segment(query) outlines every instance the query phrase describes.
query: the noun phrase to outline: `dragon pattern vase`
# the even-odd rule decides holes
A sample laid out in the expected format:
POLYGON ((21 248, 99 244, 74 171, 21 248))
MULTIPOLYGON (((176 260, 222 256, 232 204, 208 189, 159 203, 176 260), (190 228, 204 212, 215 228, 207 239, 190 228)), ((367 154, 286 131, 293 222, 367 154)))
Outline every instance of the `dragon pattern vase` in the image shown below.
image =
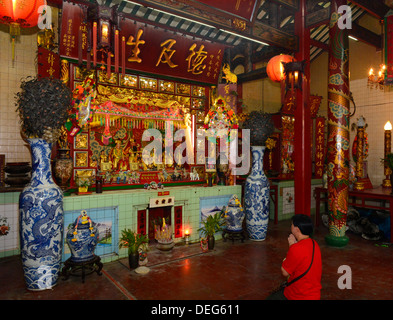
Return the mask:
POLYGON ((252 170, 249 176, 247 177, 245 185, 245 204, 246 226, 250 239, 256 241, 263 241, 266 237, 269 217, 270 187, 269 181, 263 170, 263 159, 265 148, 264 146, 251 146, 252 156, 252 170))
POLYGON ((43 139, 35 138, 37 139, 27 139, 31 149, 32 159, 32 174, 30 182, 21 192, 19 201, 21 254, 25 280, 28 290, 40 290, 51 289, 57 282, 59 275, 62 251, 63 235, 63 193, 60 187, 53 181, 50 161, 52 145, 43 139))

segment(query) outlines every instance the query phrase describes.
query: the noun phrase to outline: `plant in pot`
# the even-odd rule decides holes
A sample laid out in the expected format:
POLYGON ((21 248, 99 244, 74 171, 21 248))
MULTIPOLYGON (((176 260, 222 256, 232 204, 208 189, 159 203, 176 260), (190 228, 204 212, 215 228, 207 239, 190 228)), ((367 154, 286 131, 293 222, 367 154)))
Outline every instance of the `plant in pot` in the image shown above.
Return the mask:
POLYGON ((265 145, 267 139, 271 136, 274 131, 274 124, 272 120, 271 114, 257 111, 253 111, 246 120, 242 124, 242 129, 249 129, 248 134, 243 134, 243 140, 248 137, 251 146, 252 158, 252 168, 250 173, 246 180, 245 187, 245 201, 246 225, 249 236, 251 240, 259 241, 263 241, 266 237, 269 214, 270 186, 269 181, 263 169, 263 158, 266 146, 265 145))
POLYGON ((19 200, 19 209, 21 220, 21 254, 27 288, 31 290, 42 290, 52 288, 57 282, 61 261, 63 225, 63 192, 54 182, 52 177, 51 160, 52 143, 58 140, 62 127, 66 121, 71 107, 72 94, 70 89, 58 79, 44 78, 40 79, 34 78, 21 81, 21 91, 16 94, 16 104, 21 126, 21 135, 29 142, 32 158, 32 173, 30 181, 22 191, 19 200), (36 228, 36 224, 45 222, 45 228, 36 228))
POLYGON ((78 193, 84 193, 88 192, 88 188, 92 185, 91 180, 89 177, 78 177, 76 180, 76 184, 78 187, 78 193))
POLYGON ((128 227, 127 229, 123 229, 121 232, 121 236, 119 239, 119 248, 128 248, 128 252, 129 264, 130 269, 134 269, 138 267, 139 261, 139 251, 138 251, 140 246, 145 243, 148 243, 148 239, 147 235, 142 235, 130 230, 128 227))
POLYGON ((201 233, 203 237, 207 238, 208 242, 208 249, 211 250, 214 248, 215 244, 215 239, 214 234, 222 230, 224 225, 225 225, 225 220, 222 211, 217 211, 214 215, 210 215, 201 221, 202 225, 203 226, 197 230, 201 232, 201 233))

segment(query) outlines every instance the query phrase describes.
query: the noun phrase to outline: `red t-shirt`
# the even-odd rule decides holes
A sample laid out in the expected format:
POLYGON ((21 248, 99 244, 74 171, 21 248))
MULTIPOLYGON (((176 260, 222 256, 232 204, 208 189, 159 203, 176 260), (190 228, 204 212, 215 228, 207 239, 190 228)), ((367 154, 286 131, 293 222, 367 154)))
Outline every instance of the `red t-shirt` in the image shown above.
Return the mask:
POLYGON ((314 258, 312 266, 305 276, 295 282, 284 289, 284 294, 288 300, 319 300, 320 298, 322 267, 321 254, 318 243, 309 238, 300 241, 290 246, 285 260, 283 261, 282 266, 290 275, 288 282, 289 282, 305 272, 309 267, 311 262, 313 246, 311 241, 314 241, 315 245, 314 258))

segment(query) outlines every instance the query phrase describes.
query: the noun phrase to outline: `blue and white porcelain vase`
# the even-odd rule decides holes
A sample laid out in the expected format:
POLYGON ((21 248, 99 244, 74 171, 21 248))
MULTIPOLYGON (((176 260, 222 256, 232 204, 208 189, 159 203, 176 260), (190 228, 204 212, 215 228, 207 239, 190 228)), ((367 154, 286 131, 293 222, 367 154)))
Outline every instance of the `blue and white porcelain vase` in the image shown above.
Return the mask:
POLYGON ((43 139, 35 138, 37 139, 27 139, 30 145, 32 157, 32 174, 30 182, 21 192, 19 202, 20 224, 21 255, 26 285, 29 290, 40 290, 51 289, 57 282, 59 275, 62 251, 63 237, 63 193, 60 187, 55 184, 52 178, 51 163, 51 151, 52 145, 43 139))
POLYGON ((250 239, 256 241, 263 241, 266 237, 269 216, 270 186, 269 181, 263 170, 263 158, 265 147, 263 146, 251 146, 252 156, 252 170, 245 183, 245 204, 246 226, 250 239))
POLYGON ((232 195, 228 203, 228 205, 225 209, 226 226, 226 230, 233 232, 239 232, 243 230, 243 222, 245 215, 245 213, 241 205, 240 201, 236 195, 232 195))
POLYGON ((82 214, 78 217, 68 230, 66 237, 66 241, 71 251, 71 261, 76 262, 85 262, 91 260, 95 257, 94 251, 97 244, 99 235, 97 226, 87 215, 85 210, 82 210, 82 214))

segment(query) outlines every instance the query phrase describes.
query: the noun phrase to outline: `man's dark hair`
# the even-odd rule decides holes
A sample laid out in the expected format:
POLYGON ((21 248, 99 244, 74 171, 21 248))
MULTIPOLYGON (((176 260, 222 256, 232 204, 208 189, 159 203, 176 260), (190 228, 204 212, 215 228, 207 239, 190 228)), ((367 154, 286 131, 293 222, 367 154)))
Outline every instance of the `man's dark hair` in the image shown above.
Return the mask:
POLYGON ((302 214, 297 214, 292 217, 292 222, 295 227, 298 227, 302 234, 305 235, 312 236, 314 230, 313 223, 310 217, 306 215, 302 214))

